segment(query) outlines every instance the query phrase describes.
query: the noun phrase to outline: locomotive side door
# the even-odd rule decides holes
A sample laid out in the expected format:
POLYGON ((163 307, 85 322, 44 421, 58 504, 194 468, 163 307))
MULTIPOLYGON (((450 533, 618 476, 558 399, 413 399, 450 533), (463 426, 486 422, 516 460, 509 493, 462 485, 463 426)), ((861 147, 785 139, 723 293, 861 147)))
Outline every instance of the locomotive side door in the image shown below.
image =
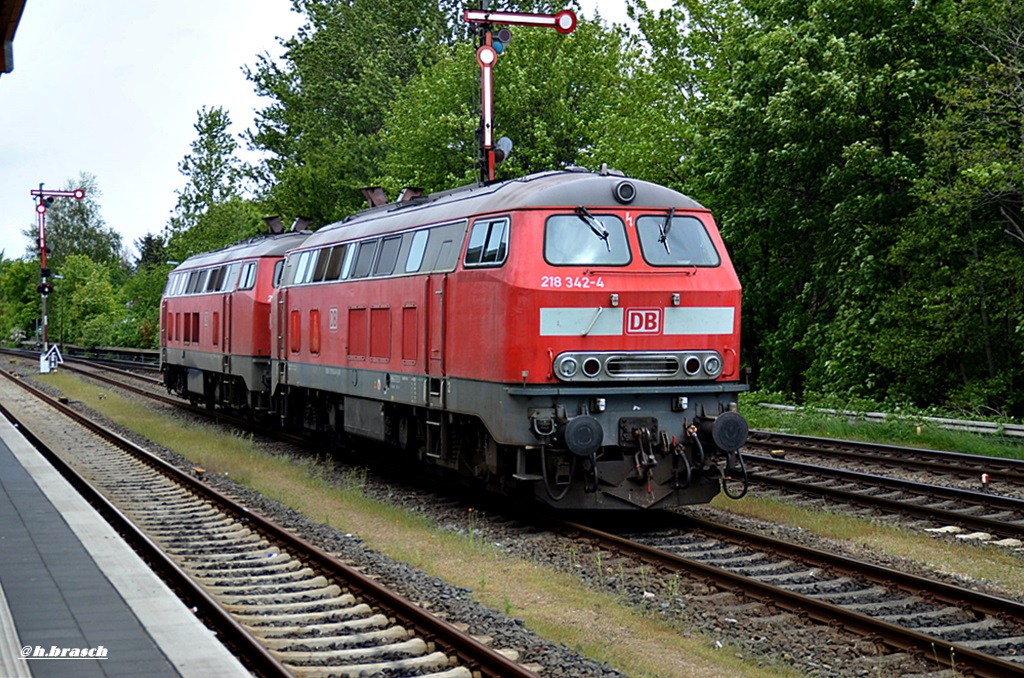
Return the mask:
POLYGON ((274 357, 280 360, 285 359, 285 351, 286 339, 285 335, 287 323, 286 322, 286 290, 281 290, 276 296, 276 319, 273 330, 275 334, 274 343, 274 357))
POLYGON ((445 403, 444 392, 444 378, 446 374, 445 353, 446 323, 446 306, 447 274, 435 274, 426 277, 424 306, 426 310, 425 335, 425 366, 428 377, 428 405, 444 408, 445 403))
POLYGON ((231 354, 231 339, 232 317, 232 297, 229 293, 222 296, 222 317, 223 329, 222 334, 223 340, 222 344, 224 354, 231 354))

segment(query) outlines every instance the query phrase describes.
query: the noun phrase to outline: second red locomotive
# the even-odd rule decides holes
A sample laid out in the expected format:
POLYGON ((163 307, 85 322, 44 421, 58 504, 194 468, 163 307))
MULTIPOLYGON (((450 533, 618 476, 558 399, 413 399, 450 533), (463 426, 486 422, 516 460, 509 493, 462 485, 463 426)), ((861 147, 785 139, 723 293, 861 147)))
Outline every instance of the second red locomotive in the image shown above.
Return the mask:
POLYGON ((199 400, 269 412, 290 426, 337 437, 356 436, 384 443, 398 461, 415 460, 508 494, 529 495, 554 506, 576 509, 618 509, 707 502, 718 493, 724 476, 744 473, 739 451, 748 429, 738 412, 741 289, 710 212, 677 191, 610 172, 561 171, 457 189, 382 205, 289 241, 283 269, 262 316, 253 314, 252 323, 266 322, 266 346, 226 345, 224 335, 238 336, 239 326, 226 327, 230 314, 208 315, 243 292, 237 285, 203 289, 176 282, 231 263, 231 252, 191 258, 172 272, 165 301, 162 334, 165 379, 170 390, 199 400), (198 327, 185 338, 175 330, 179 312, 201 313, 198 327), (240 375, 233 368, 243 363, 265 373, 240 375))

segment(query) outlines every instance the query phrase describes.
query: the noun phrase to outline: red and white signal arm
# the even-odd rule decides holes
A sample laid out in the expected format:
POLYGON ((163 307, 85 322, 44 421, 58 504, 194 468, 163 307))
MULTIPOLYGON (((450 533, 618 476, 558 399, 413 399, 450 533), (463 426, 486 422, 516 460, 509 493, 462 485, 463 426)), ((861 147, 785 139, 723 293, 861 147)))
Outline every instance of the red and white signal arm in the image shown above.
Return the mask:
POLYGON ((555 28, 559 33, 566 34, 573 32, 577 24, 577 18, 571 10, 563 10, 553 15, 466 9, 464 15, 466 20, 472 23, 490 23, 510 25, 548 27, 555 28))

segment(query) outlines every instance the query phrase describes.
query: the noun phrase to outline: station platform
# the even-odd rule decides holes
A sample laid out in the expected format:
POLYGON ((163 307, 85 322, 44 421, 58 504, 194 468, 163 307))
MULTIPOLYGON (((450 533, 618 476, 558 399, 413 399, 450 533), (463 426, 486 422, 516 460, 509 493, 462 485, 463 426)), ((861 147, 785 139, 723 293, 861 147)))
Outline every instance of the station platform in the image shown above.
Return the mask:
POLYGON ((85 676, 247 676, 251 675, 131 549, 20 434, 6 419, 0 417, 0 674, 3 678, 85 676))

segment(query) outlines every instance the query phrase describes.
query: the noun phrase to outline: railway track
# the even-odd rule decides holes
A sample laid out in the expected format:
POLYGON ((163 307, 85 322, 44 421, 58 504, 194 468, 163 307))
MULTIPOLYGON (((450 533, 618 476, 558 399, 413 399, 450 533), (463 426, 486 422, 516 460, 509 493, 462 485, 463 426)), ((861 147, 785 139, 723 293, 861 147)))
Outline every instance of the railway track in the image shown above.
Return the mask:
POLYGON ((751 431, 746 446, 746 451, 757 450, 765 452, 780 450, 787 454, 793 453, 853 462, 860 466, 882 466, 890 468, 910 469, 939 475, 956 477, 978 482, 982 474, 987 474, 992 483, 1005 483, 1024 488, 1024 460, 881 444, 847 441, 762 431, 751 431))
MULTIPOLYGON (((607 543, 604 536, 590 531, 586 538, 595 548, 618 552, 654 565, 662 571, 683 573, 763 604, 768 611, 786 610, 803 619, 841 627, 864 637, 864 644, 884 647, 975 675, 1024 675, 1024 665, 1017 663, 1024 653, 1024 617, 1019 604, 887 570, 856 561, 843 561, 840 557, 779 543, 750 547, 751 534, 730 533, 728 528, 690 520, 686 525, 653 534, 614 536, 607 543)), ((976 505, 1007 501, 1000 509, 1005 525, 999 529, 983 523, 988 517, 975 515, 970 529, 989 529, 998 534, 1020 534, 1021 526, 1020 501, 974 492, 976 505)), ((921 485, 919 497, 912 502, 933 502, 928 496, 937 486, 921 485)), ((942 507, 932 506, 928 519, 948 523, 950 517, 931 511, 942 507)), ((849 489, 853 480, 849 477, 834 482, 849 489)), ((889 499, 899 506, 907 503, 907 495, 895 500, 890 493, 889 499)), ((750 466, 755 469, 760 457, 750 454, 750 466)), ((908 481, 894 480, 895 485, 907 489, 908 481)), ((107 379, 111 383, 124 388, 123 380, 107 379)), ((582 525, 563 528, 582 533, 582 525)), ((760 474, 751 474, 752 480, 761 481, 760 474)), ((181 400, 165 399, 180 407, 181 400)), ((975 507, 960 518, 971 517, 975 507)), ((812 485, 823 485, 820 476, 812 485)), ((784 473, 800 472, 790 467, 784 473)))
POLYGON ((758 455, 745 455, 750 483, 784 492, 813 496, 832 502, 858 506, 889 513, 896 513, 927 521, 934 526, 957 526, 963 529, 1003 538, 995 543, 1006 546, 1020 546, 1024 535, 1024 500, 990 493, 925 483, 791 461, 758 455))
POLYGON ((829 503, 857 506, 876 512, 906 516, 916 521, 925 521, 931 531, 969 532, 964 537, 1008 547, 1021 547, 1024 532, 1024 462, 1014 459, 780 434, 755 431, 744 455, 750 483, 785 494, 813 497, 829 503), (898 478, 861 471, 865 468, 883 467, 897 473, 898 478), (991 491, 995 486, 1012 494, 1002 494, 991 491), (931 479, 937 482, 920 482, 910 477, 931 479), (980 483, 982 472, 992 484, 980 483), (761 450, 766 454, 752 454, 750 450, 761 450), (790 460, 789 455, 805 461, 790 460))
POLYGON ((781 610, 815 622, 837 626, 864 637, 869 642, 975 676, 1024 676, 1024 604, 936 581, 685 516, 674 515, 656 532, 614 534, 578 524, 567 523, 553 528, 571 534, 591 547, 646 563, 661 572, 678 573, 716 589, 737 594, 741 600, 737 607, 748 607, 753 600, 768 607, 767 617, 781 610))
MULTIPOLYGON (((67 425, 86 429, 75 437, 86 439, 73 460, 58 462, 79 487, 90 486, 93 499, 106 507, 104 513, 123 515, 119 529, 132 531, 136 543, 148 543, 147 559, 161 562, 179 589, 187 590, 190 604, 199 604, 218 632, 229 638, 261 675, 344 676, 379 675, 427 675, 455 678, 474 676, 527 676, 535 674, 506 656, 397 595, 322 550, 252 512, 183 471, 100 426, 4 371, 2 375, 69 419, 67 425)), ((40 445, 41 441, 19 424, 40 445)), ((47 456, 59 459, 51 449, 47 456)))

